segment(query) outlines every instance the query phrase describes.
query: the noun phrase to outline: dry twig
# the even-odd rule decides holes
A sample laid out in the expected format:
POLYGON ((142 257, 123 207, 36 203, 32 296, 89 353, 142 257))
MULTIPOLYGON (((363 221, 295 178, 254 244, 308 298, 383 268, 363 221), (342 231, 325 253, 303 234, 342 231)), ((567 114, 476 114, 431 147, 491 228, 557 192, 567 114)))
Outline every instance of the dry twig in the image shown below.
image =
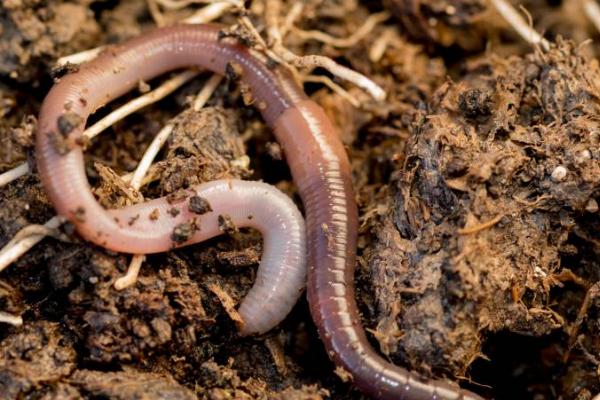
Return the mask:
POLYGON ((209 22, 221 16, 227 10, 232 8, 243 9, 243 2, 235 0, 183 0, 179 1, 167 0, 147 0, 148 8, 153 18, 158 26, 162 26, 166 25, 167 21, 160 9, 159 5, 165 9, 174 11, 182 9, 193 4, 209 4, 183 20, 184 23, 196 24, 209 22))
POLYGON ((193 24, 200 24, 209 22, 215 20, 224 14, 228 10, 233 7, 234 7, 234 3, 227 1, 219 1, 208 5, 202 8, 183 20, 184 23, 193 24))
POLYGON ((159 5, 168 10, 179 10, 187 7, 194 4, 206 4, 210 5, 219 4, 227 4, 232 7, 241 8, 243 7, 243 2, 238 0, 155 0, 159 5))

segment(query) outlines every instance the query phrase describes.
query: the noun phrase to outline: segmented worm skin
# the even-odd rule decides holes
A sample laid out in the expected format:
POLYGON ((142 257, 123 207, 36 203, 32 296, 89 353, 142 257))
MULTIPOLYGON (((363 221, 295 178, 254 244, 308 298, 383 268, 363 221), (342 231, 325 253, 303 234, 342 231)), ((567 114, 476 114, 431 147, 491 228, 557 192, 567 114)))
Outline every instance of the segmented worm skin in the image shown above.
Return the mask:
POLYGON ((260 334, 268 331, 281 322, 293 308, 306 285, 306 239, 304 219, 291 199, 271 185, 260 182, 236 180, 216 180, 190 188, 190 196, 177 203, 170 203, 163 198, 151 200, 125 208, 110 211, 111 216, 123 221, 128 221, 132 218, 137 218, 132 227, 140 231, 150 232, 164 243, 163 251, 173 248, 173 242, 170 236, 176 226, 194 221, 199 227, 187 241, 178 245, 183 246, 204 241, 222 234, 219 224, 219 216, 226 216, 238 227, 250 227, 261 231, 263 239, 263 252, 254 285, 240 304, 238 311, 244 322, 240 335, 260 334), (209 203, 212 210, 200 216, 190 211, 189 202, 193 196, 199 196, 209 203), (174 206, 180 212, 175 216, 171 215, 174 206), (152 213, 158 213, 159 217, 154 220, 150 217, 152 213))
MULTIPOLYGON (((351 180, 351 168, 344 148, 335 129, 321 108, 307 98, 284 68, 268 68, 263 59, 229 39, 220 39, 218 26, 205 25, 201 26, 181 26, 159 29, 131 41, 81 68, 79 72, 65 77, 51 91, 42 107, 37 142, 37 156, 40 175, 50 197, 59 213, 70 218, 84 237, 110 249, 133 253, 147 253, 165 250, 163 234, 128 225, 126 219, 138 211, 149 212, 145 204, 108 213, 98 205, 91 194, 83 168, 82 153, 75 140, 80 131, 71 133, 68 138, 73 148, 66 156, 58 154, 51 138, 57 132, 57 118, 65 112, 65 102, 70 102, 71 110, 86 116, 99 106, 131 89, 141 80, 146 80, 172 69, 194 65, 224 74, 228 63, 238 64, 242 69, 241 79, 250 86, 255 103, 283 148, 295 183, 298 187, 306 212, 308 263, 308 297, 312 315, 327 350, 334 362, 350 374, 354 385, 366 393, 378 399, 481 399, 477 395, 442 381, 426 380, 411 372, 387 362, 372 349, 361 326, 354 295, 354 270, 357 234, 357 212, 351 180), (74 213, 80 206, 87 210, 81 223, 74 213)), ((164 205, 164 199, 154 201, 164 205)))

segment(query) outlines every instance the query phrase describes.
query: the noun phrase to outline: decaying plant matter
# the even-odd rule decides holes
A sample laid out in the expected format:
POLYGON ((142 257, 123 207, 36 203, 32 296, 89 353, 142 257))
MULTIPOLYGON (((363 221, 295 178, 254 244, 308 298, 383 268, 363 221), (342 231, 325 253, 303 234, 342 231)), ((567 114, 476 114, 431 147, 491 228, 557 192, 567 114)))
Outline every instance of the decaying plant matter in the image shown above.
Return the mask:
POLYGON ((370 262, 380 318, 376 336, 387 353, 409 361, 414 367, 445 371, 457 377, 465 376, 468 366, 482 355, 483 337, 499 331, 522 332, 542 337, 558 330, 569 333, 569 316, 558 311, 556 305, 562 299, 551 290, 568 282, 585 288, 596 276, 598 249, 591 238, 598 209, 596 198, 600 189, 599 132, 600 99, 597 95, 600 70, 596 61, 582 56, 572 44, 560 41, 548 53, 538 50, 523 58, 515 57, 506 60, 494 57, 475 64, 460 82, 443 84, 433 96, 430 109, 416 120, 407 147, 405 162, 394 175, 382 229, 376 229, 378 244, 373 248, 370 262), (566 254, 575 259, 592 257, 590 264, 560 261, 566 254))

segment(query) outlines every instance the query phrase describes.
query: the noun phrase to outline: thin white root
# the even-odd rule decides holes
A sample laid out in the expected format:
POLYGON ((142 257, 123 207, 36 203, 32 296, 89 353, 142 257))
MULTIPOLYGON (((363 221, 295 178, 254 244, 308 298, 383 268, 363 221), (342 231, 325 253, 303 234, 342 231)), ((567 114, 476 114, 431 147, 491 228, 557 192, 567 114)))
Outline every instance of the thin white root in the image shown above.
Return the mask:
POLYGON ((596 1, 597 0, 583 0, 583 9, 587 16, 594 25, 599 32, 600 30, 600 7, 596 1))
POLYGON ((60 67, 65 65, 69 63, 69 64, 73 64, 77 65, 91 60, 95 58, 104 50, 105 46, 101 46, 83 51, 77 53, 62 57, 57 60, 55 64, 56 67, 60 67))
POLYGON ((303 2, 295 2, 292 7, 284 19, 284 21, 279 30, 280 34, 282 38, 286 36, 293 27, 294 22, 299 18, 303 10, 304 6, 303 2))
POLYGON ((199 72, 195 70, 187 70, 176 75, 172 78, 168 80, 154 90, 143 95, 129 102, 112 112, 85 131, 84 136, 89 139, 93 138, 106 129, 127 116, 141 109, 162 99, 176 90, 190 80, 197 76, 199 72))
POLYGON ((301 38, 306 40, 313 39, 338 48, 346 48, 355 46, 360 41, 366 37, 377 25, 387 20, 391 15, 385 11, 370 15, 362 26, 361 26, 351 35, 345 38, 337 38, 318 30, 314 30, 306 31, 298 29, 294 29, 294 32, 301 38))
POLYGON ((193 107, 194 111, 198 111, 203 108, 208 100, 212 95, 222 80, 223 78, 222 76, 217 74, 213 74, 206 83, 196 97, 194 101, 193 107))
POLYGON ((281 8, 281 2, 278 0, 266 0, 264 15, 267 31, 266 31, 269 42, 273 46, 282 44, 284 38, 291 30, 295 22, 300 16, 304 8, 304 2, 294 2, 288 13, 286 15, 282 24, 279 24, 281 8))
MULTIPOLYGON (((280 30, 279 23, 281 11, 281 2, 278 0, 266 0, 264 8, 264 17, 266 28, 266 32, 268 41, 272 44, 277 43, 282 43, 282 37, 280 30)), ((301 4, 301 2, 297 2, 294 4, 301 4)))
POLYGON ((145 152, 136 169, 131 179, 130 184, 134 189, 138 190, 141 186, 143 179, 154 160, 154 159, 162 147, 169 137, 174 127, 172 124, 166 124, 154 138, 145 152))
POLYGON ((37 235, 50 236, 54 234, 56 228, 51 228, 44 225, 32 224, 34 225, 29 225, 21 229, 11 240, 11 242, 16 243, 20 241, 29 237, 37 235))
MULTIPOLYGON (((39 230, 40 226, 32 225, 22 229, 11 241, 0 250, 0 272, 19 258, 43 239, 48 231, 43 232, 39 230), (32 226, 37 227, 32 229, 32 226)), ((64 222, 63 218, 56 216, 46 222, 42 227, 48 230, 55 230, 64 222)))
POLYGON ((19 327, 23 324, 23 320, 21 316, 17 316, 4 312, 0 311, 0 323, 4 323, 19 327))
POLYGON ((16 167, 1 174, 0 175, 0 187, 4 186, 9 183, 29 173, 30 172, 29 163, 25 162, 16 167))
MULTIPOLYGON (((141 160, 133 174, 129 182, 130 186, 138 191, 142 185, 143 180, 154 159, 170 135, 174 127, 171 123, 162 128, 160 132, 155 137, 144 154, 141 160)), ((133 255, 127 271, 125 275, 117 279, 114 283, 114 288, 120 291, 134 285, 137 280, 142 264, 146 258, 144 254, 133 255)))
POLYGON ((145 259, 145 255, 134 255, 131 261, 127 271, 125 275, 117 279, 114 284, 114 288, 117 290, 123 290, 135 284, 137 280, 142 264, 145 259))
POLYGON ((240 21, 245 28, 249 31, 256 40, 258 44, 267 55, 276 61, 286 63, 295 67, 304 69, 322 67, 339 78, 354 84, 367 92, 377 101, 382 101, 386 98, 386 94, 384 90, 372 80, 361 74, 337 63, 328 57, 316 55, 298 56, 279 43, 274 43, 271 49, 267 45, 254 26, 248 17, 241 17, 240 21))
POLYGON ((550 43, 545 39, 536 31, 530 26, 514 7, 505 0, 491 0, 492 5, 494 6, 499 13, 513 28, 524 40, 533 45, 540 45, 544 51, 548 51, 550 48, 550 43))
POLYGON ((383 101, 386 97, 386 91, 373 81, 365 76, 353 70, 339 64, 327 57, 316 55, 311 55, 299 57, 287 50, 286 51, 284 57, 286 61, 299 68, 316 67, 321 67, 327 70, 339 78, 352 83, 369 93, 376 101, 383 101))
POLYGON ((360 103, 358 99, 350 94, 350 93, 340 86, 334 82, 328 77, 325 76, 309 75, 302 79, 306 82, 315 82, 322 83, 329 87, 333 91, 345 99, 356 108, 360 107, 360 103))

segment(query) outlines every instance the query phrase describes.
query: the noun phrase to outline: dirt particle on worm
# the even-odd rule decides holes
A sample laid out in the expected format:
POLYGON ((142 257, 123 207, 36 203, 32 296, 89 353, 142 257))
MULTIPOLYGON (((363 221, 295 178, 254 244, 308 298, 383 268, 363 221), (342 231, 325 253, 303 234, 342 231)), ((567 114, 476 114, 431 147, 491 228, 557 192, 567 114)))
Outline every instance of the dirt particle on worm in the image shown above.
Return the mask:
POLYGON ((69 135, 73 130, 80 126, 83 122, 83 118, 77 114, 72 112, 67 112, 58 117, 57 122, 57 126, 60 133, 65 137, 69 135))
POLYGON ((218 217, 218 221, 219 229, 226 234, 231 236, 234 235, 239 232, 238 228, 236 227, 231 218, 229 215, 219 215, 218 217))
POLYGON ((75 142, 76 144, 81 147, 85 150, 89 145, 90 143, 90 139, 86 136, 81 136, 77 138, 76 137, 75 142))
POLYGON ((243 70, 242 66, 238 63, 232 62, 230 62, 226 64, 225 75, 226 76, 228 80, 235 82, 239 80, 243 74, 243 70))
POLYGON ((172 241, 177 244, 181 244, 189 240, 198 229, 196 221, 188 221, 190 222, 185 222, 177 225, 173 230, 171 237, 172 241))
POLYGON ((257 265, 260 261, 260 247, 254 246, 241 250, 223 251, 218 253, 217 258, 219 262, 229 267, 240 268, 240 269, 250 267, 248 266, 257 265))
POLYGON ((138 214, 136 214, 136 215, 130 218, 128 222, 129 227, 130 226, 134 225, 135 222, 139 219, 140 215, 138 214))
POLYGON ((158 208, 155 208, 149 215, 149 219, 153 221, 157 220, 159 218, 160 214, 160 212, 158 208))
POLYGON ((68 62, 55 68, 51 69, 50 74, 51 77, 55 82, 59 81, 62 77, 69 74, 74 73, 79 71, 79 65, 68 62))
POLYGON ((81 207, 77 207, 74 211, 73 214, 76 220, 81 223, 85 222, 85 214, 86 212, 84 208, 80 206, 81 207))
POLYGON ((226 38, 232 38, 237 40, 241 44, 247 47, 251 48, 255 45, 255 41, 250 32, 245 29, 240 29, 240 25, 233 25, 231 28, 223 29, 218 33, 218 39, 222 40, 226 38))
POLYGON ((175 217, 180 214, 180 210, 178 208, 174 207, 173 207, 167 212, 173 217, 175 217))
POLYGON ((60 155, 63 156, 69 153, 71 149, 66 139, 60 134, 53 131, 48 133, 47 134, 50 142, 55 151, 60 155))
POLYGON ((205 198, 198 196, 194 196, 189 199, 189 210, 194 213, 200 215, 213 211, 211 206, 209 202, 205 198))

